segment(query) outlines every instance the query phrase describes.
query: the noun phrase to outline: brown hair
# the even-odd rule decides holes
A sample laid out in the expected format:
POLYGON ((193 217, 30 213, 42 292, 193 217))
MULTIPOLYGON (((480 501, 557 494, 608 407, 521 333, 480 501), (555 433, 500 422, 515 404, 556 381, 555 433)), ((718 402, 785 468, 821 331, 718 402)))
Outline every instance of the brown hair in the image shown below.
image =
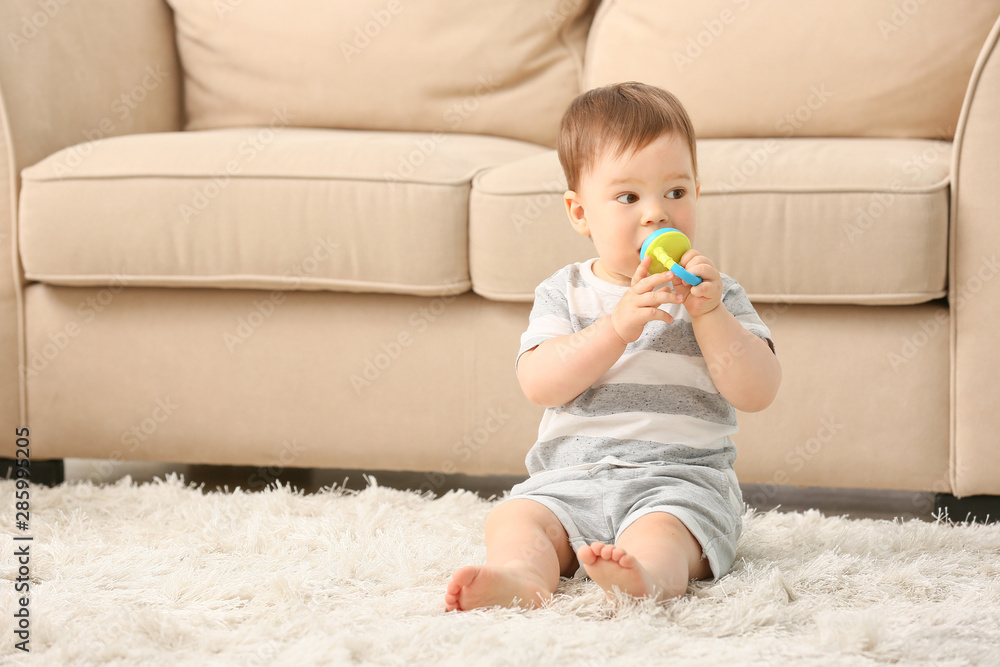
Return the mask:
POLYGON ((610 85, 588 91, 574 99, 561 120, 557 145, 558 154, 570 190, 575 190, 582 175, 593 169, 598 160, 607 153, 614 159, 640 150, 664 134, 675 132, 687 142, 690 151, 695 180, 697 181, 697 161, 694 129, 687 113, 680 101, 670 92, 654 86, 632 81, 610 85))

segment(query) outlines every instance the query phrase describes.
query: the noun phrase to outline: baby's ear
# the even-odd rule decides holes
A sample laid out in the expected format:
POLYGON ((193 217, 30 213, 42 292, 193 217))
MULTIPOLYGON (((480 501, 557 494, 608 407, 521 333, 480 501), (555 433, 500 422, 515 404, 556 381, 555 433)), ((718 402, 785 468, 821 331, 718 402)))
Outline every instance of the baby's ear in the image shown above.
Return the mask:
POLYGON ((564 194, 564 201, 569 219, 575 231, 580 234, 586 236, 590 236, 591 232, 586 217, 586 212, 575 191, 567 190, 564 194))

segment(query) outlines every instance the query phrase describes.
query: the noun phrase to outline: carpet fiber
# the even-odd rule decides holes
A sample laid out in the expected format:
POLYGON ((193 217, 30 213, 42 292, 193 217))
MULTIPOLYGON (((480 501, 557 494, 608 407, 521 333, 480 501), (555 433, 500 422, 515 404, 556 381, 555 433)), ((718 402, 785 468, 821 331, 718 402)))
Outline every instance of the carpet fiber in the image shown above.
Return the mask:
MULTIPOLYGON (((499 609, 444 613, 443 592, 454 568, 484 560, 483 525, 492 503, 465 491, 437 498, 371 485, 361 493, 332 488, 308 496, 284 486, 260 492, 205 492, 172 477, 137 486, 127 477, 111 487, 80 484, 31 488, 31 656, 14 649, 15 578, 13 508, 0 517, 4 535, 0 664, 310 665, 314 664, 553 665, 656 664, 935 665, 1000 664, 1000 526, 844 519, 816 513, 748 513, 733 572, 715 584, 693 583, 684 598, 659 605, 628 600, 609 602, 590 580, 563 580, 551 605, 530 611, 499 609)), ((13 498, 13 482, 2 481, 0 494, 13 498)))

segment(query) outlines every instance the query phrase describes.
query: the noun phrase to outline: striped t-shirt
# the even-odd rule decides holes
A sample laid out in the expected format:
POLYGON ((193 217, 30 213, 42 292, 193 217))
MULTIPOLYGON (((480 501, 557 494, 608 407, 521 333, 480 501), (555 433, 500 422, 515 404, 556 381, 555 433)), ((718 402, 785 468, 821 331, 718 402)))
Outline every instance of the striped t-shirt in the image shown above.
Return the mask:
MULTIPOLYGON (((561 468, 586 467, 604 461, 625 464, 697 463, 729 472, 737 454, 730 436, 738 431, 735 410, 716 389, 693 331, 690 315, 681 303, 660 306, 675 319, 672 323, 657 321, 647 323, 639 339, 628 345, 619 360, 591 387, 563 406, 546 408, 539 429, 538 438, 525 459, 530 475, 561 468)), ((593 274, 593 259, 564 267, 537 287, 527 330, 521 336, 519 356, 549 339, 582 330, 610 312, 629 288, 607 282, 593 274)), ((765 340, 773 348, 769 329, 758 316, 740 284, 724 274, 722 304, 749 331, 765 340)))

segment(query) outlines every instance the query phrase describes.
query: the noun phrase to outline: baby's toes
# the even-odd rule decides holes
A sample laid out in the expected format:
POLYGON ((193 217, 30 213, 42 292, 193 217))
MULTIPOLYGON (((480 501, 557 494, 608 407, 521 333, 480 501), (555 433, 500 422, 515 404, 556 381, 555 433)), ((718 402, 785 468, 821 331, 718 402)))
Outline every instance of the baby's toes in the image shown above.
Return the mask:
POLYGON ((611 545, 603 545, 600 554, 601 558, 605 560, 613 560, 613 556, 615 552, 615 547, 611 545))
POLYGON ((633 556, 629 554, 622 550, 621 554, 617 561, 621 567, 626 568, 634 568, 637 564, 637 562, 633 556))
POLYGON ((613 550, 610 559, 621 564, 621 559, 628 556, 625 550, 620 547, 616 546, 613 550))
POLYGON ((597 559, 600 553, 599 549, 595 549, 595 545, 599 543, 595 543, 590 545, 584 545, 577 550, 577 557, 581 564, 588 565, 592 565, 597 559))
POLYGON ((457 597, 463 587, 454 581, 450 581, 446 588, 446 597, 457 597))

